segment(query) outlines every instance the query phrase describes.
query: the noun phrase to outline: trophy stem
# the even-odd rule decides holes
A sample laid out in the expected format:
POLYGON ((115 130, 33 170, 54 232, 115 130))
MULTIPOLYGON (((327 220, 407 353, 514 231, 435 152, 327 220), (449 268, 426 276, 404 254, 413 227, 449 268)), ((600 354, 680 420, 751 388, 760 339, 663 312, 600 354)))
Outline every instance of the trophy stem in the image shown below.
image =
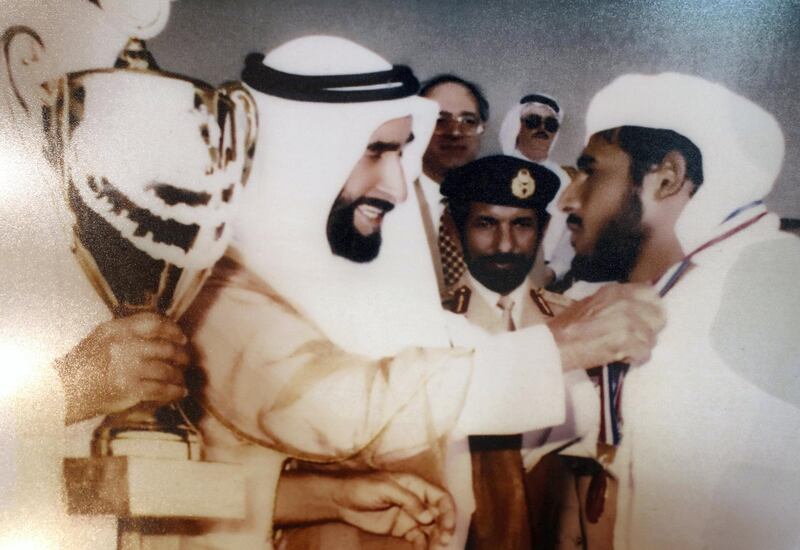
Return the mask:
POLYGON ((183 421, 176 410, 180 405, 161 407, 154 403, 142 403, 125 411, 107 416, 93 434, 92 447, 92 456, 137 456, 149 458, 162 458, 197 461, 201 459, 200 452, 201 446, 200 437, 196 429, 187 422, 183 421))

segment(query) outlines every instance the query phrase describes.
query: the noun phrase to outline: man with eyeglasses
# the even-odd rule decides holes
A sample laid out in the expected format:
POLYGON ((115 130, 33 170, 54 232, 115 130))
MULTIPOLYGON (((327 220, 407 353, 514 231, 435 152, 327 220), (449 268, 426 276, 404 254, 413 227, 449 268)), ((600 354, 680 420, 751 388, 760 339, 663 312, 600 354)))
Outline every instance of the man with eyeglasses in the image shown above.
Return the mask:
POLYGON ((451 74, 440 74, 422 84, 419 95, 435 101, 440 105, 440 109, 433 135, 423 157, 423 172, 414 186, 419 203, 431 253, 436 270, 440 292, 444 293, 447 288, 455 283, 466 271, 459 238, 446 210, 439 187, 449 170, 460 167, 476 159, 479 153, 482 135, 489 116, 489 105, 478 85, 451 74))
POLYGON ((435 101, 441 106, 433 136, 423 158, 423 173, 437 184, 441 183, 449 170, 459 167, 473 160, 478 156, 482 136, 489 114, 489 105, 478 86, 452 74, 442 74, 431 79, 422 85, 419 95, 435 101))
POLYGON ((532 281, 537 285, 549 284, 562 278, 568 272, 574 252, 569 242, 569 234, 566 228, 566 218, 555 206, 560 193, 569 184, 570 176, 555 162, 550 160, 549 156, 563 121, 564 111, 554 98, 542 93, 532 93, 525 96, 508 111, 500 127, 499 139, 503 153, 509 155, 541 164, 557 174, 561 182, 559 193, 548 209, 551 219, 543 239, 539 257, 531 275, 532 281))

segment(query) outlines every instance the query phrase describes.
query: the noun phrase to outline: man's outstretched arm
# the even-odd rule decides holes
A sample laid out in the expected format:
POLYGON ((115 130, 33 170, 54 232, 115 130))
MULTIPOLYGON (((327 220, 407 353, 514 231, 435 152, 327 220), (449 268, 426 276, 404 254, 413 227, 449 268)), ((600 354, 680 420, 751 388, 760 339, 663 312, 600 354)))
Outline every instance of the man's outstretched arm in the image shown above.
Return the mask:
POLYGON ((651 328, 632 332, 625 330, 644 317, 640 309, 660 320, 660 310, 646 289, 621 287, 575 304, 570 325, 596 329, 570 330, 541 326, 492 337, 461 319, 461 340, 453 343, 474 348, 408 349, 395 356, 376 360, 349 353, 332 344, 315 327, 276 295, 264 282, 235 265, 222 277, 215 277, 198 302, 208 301, 208 307, 190 314, 190 331, 208 380, 204 401, 223 424, 252 440, 289 455, 310 460, 339 460, 352 456, 379 439, 379 453, 423 451, 434 440, 456 428, 464 434, 516 433, 563 422, 564 411, 562 368, 591 367, 618 356, 638 358, 641 339, 651 340, 663 321, 650 321, 651 328), (557 344, 575 346, 583 338, 595 343, 596 352, 582 354, 561 366, 565 354, 557 344), (611 302, 627 303, 602 313, 611 302))

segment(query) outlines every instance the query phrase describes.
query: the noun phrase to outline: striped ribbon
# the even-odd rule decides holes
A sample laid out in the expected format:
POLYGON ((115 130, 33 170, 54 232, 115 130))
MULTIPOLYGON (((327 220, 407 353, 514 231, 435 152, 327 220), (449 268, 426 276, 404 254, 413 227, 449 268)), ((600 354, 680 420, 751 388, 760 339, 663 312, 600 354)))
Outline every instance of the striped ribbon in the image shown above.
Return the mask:
MULTIPOLYGON (((625 374, 630 366, 626 363, 616 362, 602 367, 601 378, 601 401, 602 413, 599 440, 607 445, 618 446, 622 437, 621 429, 622 425, 621 404, 621 398, 625 374)), ((763 212, 738 225, 701 245, 685 256, 681 262, 659 291, 659 296, 663 297, 674 287, 690 266, 692 258, 697 254, 727 239, 745 229, 765 216, 768 212, 763 212)), ((760 200, 743 206, 735 210, 724 219, 723 224, 745 211, 762 204, 760 200)))

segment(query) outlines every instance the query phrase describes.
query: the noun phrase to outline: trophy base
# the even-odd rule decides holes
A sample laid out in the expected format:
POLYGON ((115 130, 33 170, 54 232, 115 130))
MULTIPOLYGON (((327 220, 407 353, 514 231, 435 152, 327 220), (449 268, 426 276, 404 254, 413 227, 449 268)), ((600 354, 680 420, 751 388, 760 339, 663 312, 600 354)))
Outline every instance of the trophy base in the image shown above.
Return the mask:
POLYGON ((92 456, 99 457, 125 456, 196 461, 201 461, 201 444, 199 435, 194 428, 175 422, 160 422, 155 415, 141 414, 142 411, 131 410, 118 415, 109 415, 94 432, 92 443, 92 456))
POLYGON ((126 456, 117 457, 65 458, 64 463, 64 474, 68 511, 72 515, 111 515, 119 518, 204 519, 244 519, 246 509, 245 469, 240 464, 231 464, 126 456))

